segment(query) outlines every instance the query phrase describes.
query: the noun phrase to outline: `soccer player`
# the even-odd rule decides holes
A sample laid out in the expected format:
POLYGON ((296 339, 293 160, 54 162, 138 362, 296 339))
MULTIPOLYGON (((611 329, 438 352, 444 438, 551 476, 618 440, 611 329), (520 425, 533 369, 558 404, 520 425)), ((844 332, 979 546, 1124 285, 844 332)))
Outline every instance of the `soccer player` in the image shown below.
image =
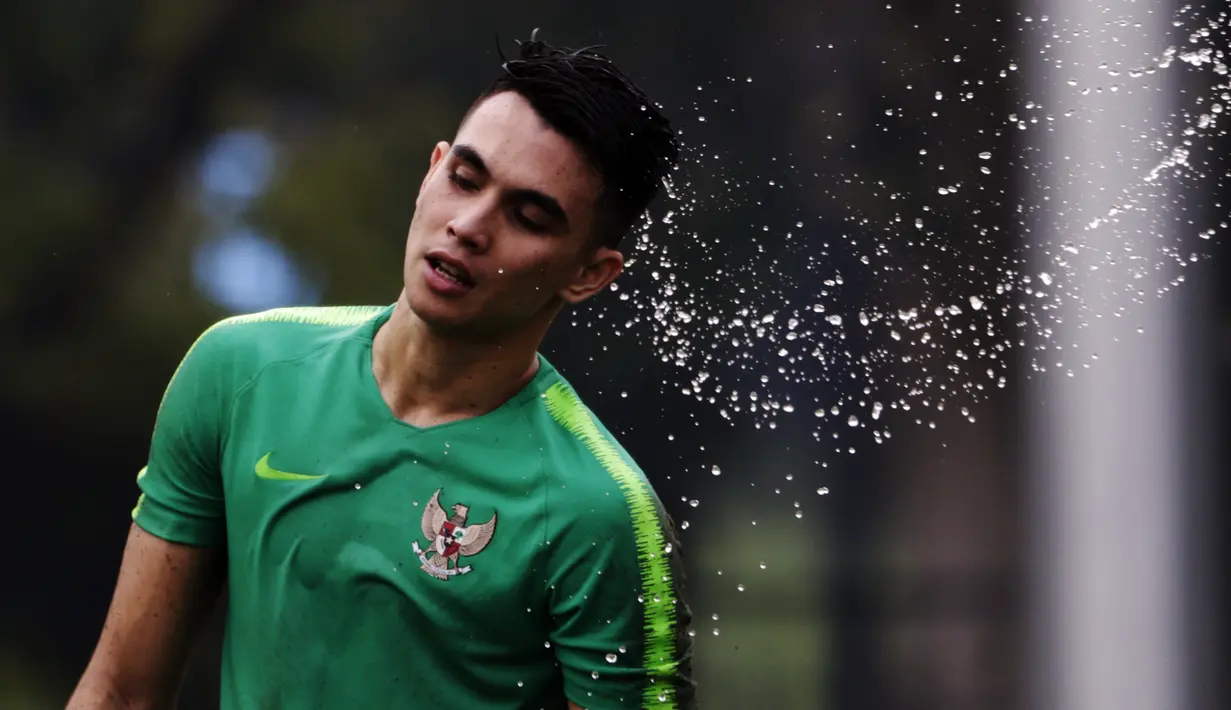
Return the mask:
POLYGON ((283 308, 221 321, 200 335, 173 376, 161 402, 114 596, 96 649, 68 705, 71 710, 172 708, 192 638, 226 582, 230 600, 222 662, 222 708, 229 710, 690 708, 695 707, 689 610, 681 594, 680 550, 672 524, 641 470, 537 349, 557 312, 605 290, 623 269, 617 244, 645 210, 679 155, 674 131, 640 89, 599 52, 554 48, 531 37, 462 119, 453 142, 434 146, 408 231, 401 294, 390 307, 283 308))

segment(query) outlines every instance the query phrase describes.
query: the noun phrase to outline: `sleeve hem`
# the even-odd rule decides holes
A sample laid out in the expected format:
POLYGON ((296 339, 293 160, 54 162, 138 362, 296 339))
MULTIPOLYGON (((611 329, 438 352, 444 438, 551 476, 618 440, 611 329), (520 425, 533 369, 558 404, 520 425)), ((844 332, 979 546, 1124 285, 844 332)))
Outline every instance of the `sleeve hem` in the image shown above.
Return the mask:
POLYGON ((133 522, 149 534, 171 542, 199 546, 215 546, 223 544, 225 537, 225 523, 223 518, 218 518, 188 515, 170 508, 154 500, 147 495, 143 495, 132 515, 133 522))

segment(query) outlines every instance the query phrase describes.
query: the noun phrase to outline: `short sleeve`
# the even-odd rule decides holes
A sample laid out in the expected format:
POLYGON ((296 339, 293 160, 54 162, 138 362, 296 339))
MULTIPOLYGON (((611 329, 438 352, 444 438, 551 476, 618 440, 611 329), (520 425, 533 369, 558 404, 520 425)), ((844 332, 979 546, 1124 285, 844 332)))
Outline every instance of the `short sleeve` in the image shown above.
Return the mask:
POLYGON ((227 386, 228 354, 225 340, 216 325, 204 333, 189 350, 172 377, 158 410, 147 464, 136 478, 142 495, 132 513, 133 521, 147 532, 169 541, 195 545, 216 545, 225 540, 225 520, 220 461, 223 434, 232 388, 227 386))
POLYGON ((548 604, 552 621, 551 640, 562 669, 565 694, 573 702, 588 710, 639 708, 687 709, 695 707, 691 662, 692 655, 691 614, 685 598, 680 546, 672 525, 649 486, 642 480, 640 485, 599 497, 595 505, 549 510, 550 550, 548 604))

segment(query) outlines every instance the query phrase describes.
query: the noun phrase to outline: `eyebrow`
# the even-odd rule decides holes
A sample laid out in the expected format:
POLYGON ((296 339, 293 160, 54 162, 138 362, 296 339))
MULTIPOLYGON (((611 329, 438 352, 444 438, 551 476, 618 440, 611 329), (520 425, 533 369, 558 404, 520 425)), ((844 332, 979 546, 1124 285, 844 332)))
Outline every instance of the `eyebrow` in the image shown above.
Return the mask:
MULTIPOLYGON (((533 204, 551 217, 561 222, 563 227, 567 228, 569 219, 566 212, 555 198, 540 191, 527 188, 516 188, 507 191, 510 197, 516 200, 533 204)), ((466 144, 453 145, 451 151, 457 159, 468 164, 475 170, 490 177, 491 173, 478 151, 466 144)))

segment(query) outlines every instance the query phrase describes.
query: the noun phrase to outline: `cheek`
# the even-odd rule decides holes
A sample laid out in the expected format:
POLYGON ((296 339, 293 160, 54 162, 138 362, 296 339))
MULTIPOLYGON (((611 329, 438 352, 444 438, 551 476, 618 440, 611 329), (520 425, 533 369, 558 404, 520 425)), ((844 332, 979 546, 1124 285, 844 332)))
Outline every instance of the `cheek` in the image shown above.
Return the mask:
POLYGON ((425 223, 441 221, 442 215, 449 211, 451 200, 453 196, 450 192, 450 184, 445 180, 435 177, 426 183, 424 187, 418 194, 415 201, 415 216, 418 221, 425 223))
POLYGON ((521 294, 528 298, 533 298, 537 295, 545 293, 553 293, 561 288, 571 278, 571 272, 559 257, 548 250, 538 250, 519 255, 516 262, 505 260, 505 273, 500 276, 505 277, 501 290, 521 294))
POLYGON ((420 195, 415 204, 414 222, 418 224, 428 224, 437 219, 441 209, 442 201, 440 196, 426 193, 420 195))
POLYGON ((554 264, 559 258, 548 245, 537 239, 533 240, 524 239, 520 236, 512 236, 507 238, 497 240, 496 244, 508 248, 497 259, 505 265, 506 272, 512 272, 518 275, 533 278, 545 278, 556 268, 554 264))

